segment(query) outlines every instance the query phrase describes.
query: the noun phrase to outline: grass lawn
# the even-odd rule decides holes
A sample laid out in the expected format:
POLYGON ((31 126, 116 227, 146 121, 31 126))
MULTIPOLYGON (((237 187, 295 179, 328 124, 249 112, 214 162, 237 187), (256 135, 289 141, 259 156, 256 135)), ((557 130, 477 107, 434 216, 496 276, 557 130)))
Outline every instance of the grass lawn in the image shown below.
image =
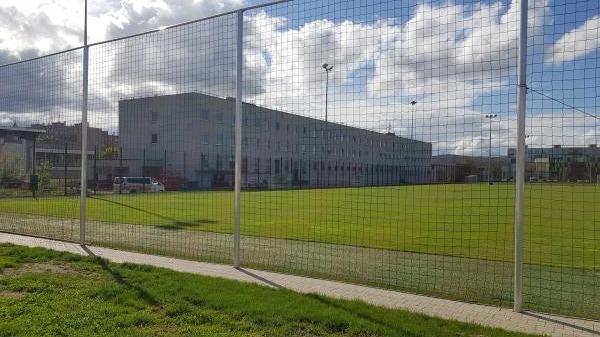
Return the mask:
MULTIPOLYGON (((503 261, 511 261, 513 256, 514 186, 510 184, 463 184, 360 188, 353 188, 244 192, 242 196, 242 233, 248 235, 329 243, 354 246, 429 253, 503 261)), ((527 263, 561 266, 597 268, 600 260, 600 235, 597 230, 600 225, 600 187, 595 185, 528 184, 526 192, 525 257, 527 263)), ((103 195, 88 198, 88 220, 156 226, 173 229, 186 229, 230 233, 233 226, 233 194, 229 192, 170 192, 161 194, 103 195)), ((28 198, 14 198, 0 199, 0 212, 36 214, 60 218, 78 218, 79 202, 78 197, 43 197, 38 199, 28 198)))
POLYGON ((423 315, 371 306, 362 302, 338 300, 316 295, 304 295, 284 290, 220 279, 181 273, 153 267, 129 264, 116 264, 81 256, 42 249, 0 244, 0 336, 408 336, 526 336, 521 334, 429 317, 423 315))

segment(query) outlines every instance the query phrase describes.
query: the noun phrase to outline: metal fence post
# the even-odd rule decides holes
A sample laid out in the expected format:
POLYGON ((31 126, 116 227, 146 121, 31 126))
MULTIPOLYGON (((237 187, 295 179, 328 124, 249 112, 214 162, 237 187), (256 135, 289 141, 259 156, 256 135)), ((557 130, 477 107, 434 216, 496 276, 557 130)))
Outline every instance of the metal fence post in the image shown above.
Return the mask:
POLYGON ((526 91, 527 39, 528 0, 521 0, 520 13, 520 33, 518 63, 518 95, 517 100, 518 114, 516 180, 515 217, 515 230, 514 272, 514 297, 513 310, 516 312, 521 312, 523 299, 523 236, 525 171, 526 150, 525 146, 526 100, 526 91))
POLYGON ((287 2, 292 0, 280 0, 241 9, 237 11, 236 57, 236 92, 235 115, 235 162, 234 185, 234 230, 233 265, 236 269, 240 267, 240 209, 242 158, 242 105, 243 93, 242 89, 243 81, 243 17, 244 11, 273 5, 287 2))
POLYGON ((236 67, 236 90, 235 113, 235 166, 234 199, 234 252, 233 265, 236 269, 240 267, 240 205, 241 183, 241 151, 242 125, 241 121, 242 117, 242 95, 243 49, 243 12, 241 9, 237 14, 236 67))
POLYGON ((88 127, 87 123, 88 105, 88 75, 89 53, 89 47, 87 41, 87 0, 85 1, 84 20, 84 36, 83 59, 82 107, 81 136, 81 171, 80 194, 80 244, 85 246, 86 222, 86 205, 87 183, 87 161, 88 127))

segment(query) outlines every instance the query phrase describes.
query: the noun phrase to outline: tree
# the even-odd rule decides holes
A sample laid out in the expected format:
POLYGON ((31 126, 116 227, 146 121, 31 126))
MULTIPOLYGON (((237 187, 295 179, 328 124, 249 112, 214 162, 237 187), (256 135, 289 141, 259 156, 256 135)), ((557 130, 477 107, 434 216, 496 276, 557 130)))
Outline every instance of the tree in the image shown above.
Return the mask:
POLYGON ((120 155, 120 147, 111 146, 104 149, 103 149, 99 155, 100 160, 101 159, 118 159, 120 155))
POLYGON ((5 184, 22 180, 25 174, 24 170, 21 166, 22 156, 18 154, 10 153, 0 153, 0 183, 5 184))
POLYGON ((49 189, 51 172, 50 171, 52 167, 52 163, 50 161, 46 160, 42 162, 41 163, 37 171, 38 181, 38 187, 40 191, 46 191, 49 189))

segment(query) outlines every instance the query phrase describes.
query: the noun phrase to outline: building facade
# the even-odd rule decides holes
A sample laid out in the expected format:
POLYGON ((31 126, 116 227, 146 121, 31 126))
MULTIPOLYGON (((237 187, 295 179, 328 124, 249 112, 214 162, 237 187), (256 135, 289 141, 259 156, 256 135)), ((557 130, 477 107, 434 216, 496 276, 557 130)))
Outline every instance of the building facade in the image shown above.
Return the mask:
POLYGON ((509 181, 514 179, 514 175, 511 171, 511 162, 509 157, 499 157, 471 156, 446 154, 444 155, 434 156, 432 159, 432 181, 438 183, 457 183, 497 181, 509 181))
MULTIPOLYGON (((596 183, 600 183, 600 149, 596 144, 592 144, 586 147, 563 147, 560 145, 544 148, 526 148, 526 163, 525 167, 526 175, 526 179, 532 181, 537 180, 541 181, 545 180, 556 181, 576 181, 596 183)), ((511 170, 516 170, 516 149, 510 148, 508 151, 508 156, 513 164, 511 170)))
POLYGON ((15 127, 0 127, 0 185, 12 184, 15 181, 28 179, 28 175, 35 171, 36 139, 46 131, 39 129, 15 127))
MULTIPOLYGON (((362 186, 389 185, 407 183, 428 183, 431 179, 431 144, 424 142, 291 114, 250 104, 244 102, 242 122, 242 187, 281 188, 300 186, 324 187, 329 186, 362 186)), ((234 182, 234 125, 235 99, 217 97, 199 93, 179 94, 120 100, 119 105, 119 140, 128 175, 152 176, 165 179, 173 178, 182 179, 197 187, 206 188, 232 187, 234 182)))

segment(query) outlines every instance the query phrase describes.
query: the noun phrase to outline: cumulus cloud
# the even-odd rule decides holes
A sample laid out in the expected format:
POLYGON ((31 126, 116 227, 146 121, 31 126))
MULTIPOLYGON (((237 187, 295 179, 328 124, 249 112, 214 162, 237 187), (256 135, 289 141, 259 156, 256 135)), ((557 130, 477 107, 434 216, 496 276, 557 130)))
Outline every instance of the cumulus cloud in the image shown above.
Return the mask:
POLYGON ((572 61, 598 49, 600 46, 600 16, 594 16, 586 21, 581 25, 566 33, 559 39, 554 44, 550 49, 545 58, 546 63, 547 62, 559 63, 572 61))
POLYGON ((149 0, 142 1, 138 0, 122 0, 119 7, 100 15, 97 22, 101 22, 100 26, 106 26, 105 38, 111 39, 136 34, 147 31, 184 22, 195 20, 200 18, 234 10, 243 6, 244 0, 181 0, 177 1, 149 0))
MULTIPOLYGON (((314 118, 324 118, 326 75, 322 63, 334 64, 334 69, 329 74, 328 114, 331 121, 384 132, 391 131, 399 135, 433 142, 436 153, 478 154, 487 153, 490 126, 496 154, 515 143, 516 121, 514 117, 514 81, 518 40, 518 2, 490 1, 462 6, 451 2, 420 3, 412 8, 406 19, 386 18, 368 22, 342 21, 319 19, 292 25, 287 17, 263 11, 246 13, 244 44, 244 93, 247 101, 314 118), (500 116, 490 124, 483 116, 490 111, 500 116), (419 102, 413 107, 408 103, 413 99, 419 102)), ((233 96, 235 84, 235 19, 233 15, 137 37, 94 46, 90 50, 90 119, 95 126, 117 130, 116 104, 120 98, 194 91, 202 91, 222 96, 233 96)), ((107 0, 94 3, 90 9, 91 42, 121 37, 242 7, 243 0, 177 0, 107 0)), ((40 80, 41 68, 18 76, 32 75, 25 82, 66 89, 40 95, 39 104, 58 106, 68 93, 78 92, 79 79, 72 69, 80 69, 80 57, 46 64, 47 69, 54 69, 53 82, 40 80)), ((44 32, 39 33, 40 38, 13 44, 0 39, 0 62, 77 44, 81 30, 67 20, 53 45, 43 47, 44 32)), ((591 32, 599 30, 596 17, 558 39, 554 49, 575 50, 573 54, 561 53, 563 59, 579 57, 576 51, 597 48, 591 32), (586 47, 570 47, 582 38, 585 32, 586 47)), ((530 33, 537 34, 542 26, 547 5, 545 0, 530 1, 530 33)), ((50 28, 60 25, 47 15, 39 14, 28 19, 50 28)), ((0 96, 29 102, 8 86, 0 86, 0 96)), ((0 7, 0 13, 13 13, 23 19, 31 12, 0 7)), ((10 100, 0 100, 2 111, 26 109, 13 105, 7 109, 10 100)), ((31 27, 23 27, 20 37, 38 34, 31 27)), ((31 101, 37 96, 34 89, 29 89, 31 101)))
MULTIPOLYGON (((376 60, 376 74, 370 82, 370 89, 373 93, 392 95, 423 95, 443 93, 450 87, 461 86, 455 91, 468 93, 470 89, 502 86, 502 77, 508 76, 515 67, 518 48, 518 1, 504 6, 500 1, 471 7, 448 3, 441 5, 423 4, 418 6, 413 16, 384 48, 376 60)), ((544 16, 544 1, 532 1, 530 15, 530 25, 535 32, 544 16)))
MULTIPOLYGON (((32 54, 23 55, 24 51, 37 51, 35 56, 39 56, 81 46, 83 42, 84 10, 84 2, 80 0, 30 0, 26 1, 16 0, 3 0, 0 9, 0 50, 24 60, 32 54)), ((118 38, 204 17, 240 8, 244 4, 244 0, 181 0, 175 1, 153 0, 104 0, 102 1, 90 1, 88 11, 88 34, 90 43, 99 42, 109 39, 118 38)))
POLYGON ((42 2, 38 8, 7 6, 9 7, 0 7, 0 43, 0 51, 18 58, 23 59, 31 56, 31 52, 35 51, 35 56, 46 54, 72 48, 79 45, 79 39, 82 29, 76 25, 82 25, 83 19, 80 23, 72 20, 73 16, 71 10, 81 6, 76 6, 69 0, 65 4, 52 6, 47 3, 42 2), (69 2, 74 8, 67 8, 69 2))

